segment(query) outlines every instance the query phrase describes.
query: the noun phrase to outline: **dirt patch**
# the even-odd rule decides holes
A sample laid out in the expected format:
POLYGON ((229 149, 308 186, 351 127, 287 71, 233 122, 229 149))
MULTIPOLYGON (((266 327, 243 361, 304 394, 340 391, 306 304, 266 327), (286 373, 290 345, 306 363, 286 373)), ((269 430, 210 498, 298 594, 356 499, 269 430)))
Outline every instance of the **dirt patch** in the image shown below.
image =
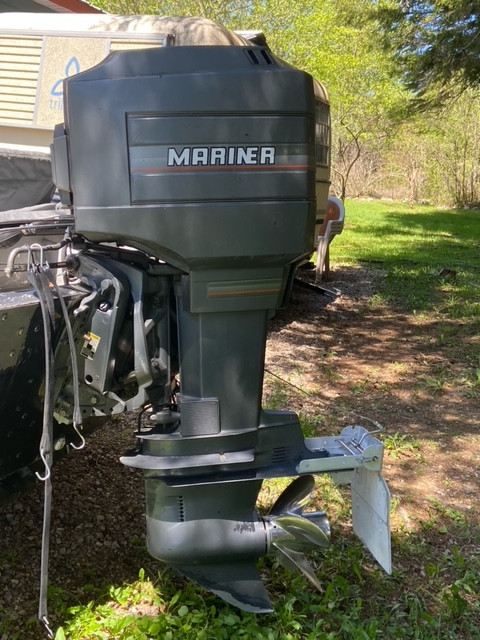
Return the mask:
MULTIPOLYGON (((373 430, 379 423, 384 429, 383 438, 387 445, 384 470, 393 498, 398 505, 397 513, 410 527, 415 520, 428 518, 432 505, 439 501, 445 508, 458 510, 478 522, 477 505, 480 486, 480 442, 478 426, 480 403, 480 388, 473 388, 466 374, 473 368, 464 344, 456 350, 450 341, 442 346, 437 317, 418 317, 382 303, 374 297, 384 275, 381 270, 364 267, 336 267, 324 287, 341 292, 334 300, 297 285, 293 288, 290 306, 273 319, 267 347, 266 378, 274 387, 267 391, 267 398, 281 389, 289 406, 313 423, 318 433, 332 433, 349 424, 360 424, 373 430)), ((469 336, 473 347, 478 338, 469 336)), ((306 273, 303 277, 311 281, 312 275, 306 273)))

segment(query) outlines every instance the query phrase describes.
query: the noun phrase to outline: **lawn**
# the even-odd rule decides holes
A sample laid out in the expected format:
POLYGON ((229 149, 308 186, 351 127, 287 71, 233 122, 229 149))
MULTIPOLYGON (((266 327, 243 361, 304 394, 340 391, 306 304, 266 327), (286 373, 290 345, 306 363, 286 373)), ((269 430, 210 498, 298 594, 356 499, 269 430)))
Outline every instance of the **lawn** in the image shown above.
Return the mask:
POLYGON ((332 245, 332 259, 339 262, 377 265, 386 271, 387 277, 385 285, 380 293, 386 302, 396 304, 411 312, 425 312, 440 311, 448 317, 467 318, 478 326, 480 315, 480 212, 476 210, 448 210, 433 207, 386 202, 351 201, 347 203, 345 231, 341 239, 332 245))
MULTIPOLYGON (((323 589, 319 593, 300 575, 290 573, 270 557, 260 560, 260 570, 276 610, 269 616, 257 616, 236 610, 206 591, 160 567, 145 551, 142 539, 134 542, 139 564, 138 579, 112 585, 101 575, 71 591, 52 579, 50 610, 58 629, 55 639, 184 640, 375 640, 413 639, 422 640, 480 640, 480 527, 478 507, 480 445, 477 431, 480 402, 480 211, 454 211, 386 202, 354 201, 347 204, 344 234, 336 238, 331 248, 332 287, 344 290, 337 303, 324 302, 312 292, 294 291, 291 308, 273 324, 267 348, 267 374, 265 378, 265 404, 272 408, 297 410, 309 435, 335 431, 345 415, 370 416, 388 426, 382 437, 386 448, 385 471, 392 494, 392 534, 394 569, 391 577, 382 572, 351 532, 349 493, 326 477, 319 477, 311 508, 325 508, 332 522, 332 547, 310 556, 323 589)), ((2 640, 34 637, 33 622, 20 630, 6 617, 0 632, 2 640)), ((286 484, 284 480, 266 483, 261 498, 265 509, 286 484)))

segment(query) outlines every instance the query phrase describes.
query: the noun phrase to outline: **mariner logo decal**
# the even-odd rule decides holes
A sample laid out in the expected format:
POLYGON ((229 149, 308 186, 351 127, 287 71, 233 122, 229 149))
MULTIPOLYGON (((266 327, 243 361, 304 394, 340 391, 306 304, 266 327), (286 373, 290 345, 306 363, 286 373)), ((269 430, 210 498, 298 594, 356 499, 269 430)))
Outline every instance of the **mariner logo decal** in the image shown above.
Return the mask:
POLYGON ((255 165, 275 165, 275 147, 271 146, 259 146, 233 147, 217 146, 208 147, 185 147, 178 152, 176 148, 168 147, 167 162, 167 167, 198 166, 232 166, 255 165))

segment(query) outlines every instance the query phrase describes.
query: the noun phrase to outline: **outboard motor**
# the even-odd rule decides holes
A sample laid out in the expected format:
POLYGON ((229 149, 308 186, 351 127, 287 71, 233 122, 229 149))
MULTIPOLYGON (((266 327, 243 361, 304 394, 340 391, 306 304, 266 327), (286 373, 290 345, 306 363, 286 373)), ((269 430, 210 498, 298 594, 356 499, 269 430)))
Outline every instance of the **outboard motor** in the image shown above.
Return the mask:
POLYGON ((53 149, 54 179, 64 203, 73 208, 78 251, 68 262, 70 274, 91 289, 76 311, 76 333, 85 408, 89 397, 107 399, 113 412, 149 407, 148 424, 137 433, 138 446, 122 458, 123 464, 142 470, 145 478, 148 548, 151 554, 240 608, 255 612, 271 612, 271 604, 256 568, 257 559, 273 550, 287 566, 299 568, 315 585, 319 583, 304 553, 313 547, 327 548, 331 532, 324 512, 305 513, 304 506, 317 473, 341 474, 342 481, 353 484, 355 529, 387 571, 391 571, 387 488, 381 476, 382 444, 362 427, 347 427, 339 437, 305 439, 295 413, 263 410, 261 405, 267 321, 287 300, 295 268, 307 260, 315 248, 316 226, 326 207, 329 142, 328 102, 321 86, 309 75, 278 60, 265 46, 184 46, 114 53, 97 67, 65 80, 65 123, 56 128, 53 149), (264 478, 297 477, 263 518, 255 504, 264 478))

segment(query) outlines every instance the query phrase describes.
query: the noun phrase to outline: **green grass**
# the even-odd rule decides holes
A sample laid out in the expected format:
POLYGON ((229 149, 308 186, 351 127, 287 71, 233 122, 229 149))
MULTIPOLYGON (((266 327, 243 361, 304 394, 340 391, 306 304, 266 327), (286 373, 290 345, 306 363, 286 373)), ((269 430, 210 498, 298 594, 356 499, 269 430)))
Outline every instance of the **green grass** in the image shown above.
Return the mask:
POLYGON ((235 610, 203 590, 179 579, 168 571, 148 578, 142 570, 138 581, 133 584, 110 588, 107 593, 84 605, 75 606, 63 612, 67 622, 57 631, 56 639, 86 640, 99 638, 125 640, 147 640, 153 638, 168 640, 266 639, 271 640, 359 640, 415 638, 425 640, 475 640, 479 639, 478 618, 480 612, 476 597, 480 584, 480 560, 478 555, 466 558, 456 546, 434 551, 427 542, 435 527, 446 534, 455 535, 455 529, 464 525, 456 515, 441 512, 442 526, 434 516, 420 537, 411 534, 402 537, 402 551, 422 575, 420 582, 407 567, 402 567, 389 578, 373 566, 360 544, 352 540, 337 543, 321 556, 313 557, 323 588, 321 593, 310 587, 302 577, 289 573, 270 559, 262 560, 260 570, 267 576, 267 583, 274 605, 274 613, 266 616, 257 616, 235 610))
POLYGON ((480 210, 448 210, 427 206, 370 201, 347 201, 346 206, 345 228, 341 237, 332 244, 331 259, 344 264, 367 263, 385 270, 386 276, 378 297, 380 301, 398 305, 408 311, 417 313, 442 312, 447 319, 462 319, 475 322, 477 329, 480 312, 480 210))
MULTIPOLYGON (((218 640, 314 640, 480 640, 480 555, 478 526, 467 520, 464 514, 432 500, 429 517, 411 529, 398 525, 393 532, 394 572, 389 577, 379 569, 352 534, 349 522, 350 499, 347 492, 323 477, 318 480, 316 499, 320 508, 326 504, 332 524, 332 547, 312 558, 324 591, 319 593, 299 575, 289 573, 269 557, 261 560, 259 567, 276 610, 269 616, 257 616, 241 612, 168 570, 158 571, 158 565, 144 551, 144 567, 137 582, 91 590, 86 586, 83 593, 75 596, 52 587, 50 595, 52 618, 63 625, 56 634, 57 640, 115 639, 120 640, 218 640)), ((406 313, 423 315, 432 320, 432 334, 441 347, 459 349, 462 338, 479 334, 480 287, 480 211, 451 211, 393 203, 348 201, 344 233, 332 244, 332 263, 348 265, 367 264, 385 271, 385 277, 372 304, 397 306, 406 313)), ((423 462, 422 441, 397 433, 383 438, 392 465, 409 458, 417 464, 423 462)), ((289 396, 280 380, 268 374, 269 408, 284 408, 289 396)), ((471 353, 472 369, 464 375, 472 394, 480 390, 480 354, 471 353)), ((434 371, 417 382, 437 393, 450 381, 442 371, 434 371)), ((284 479, 265 483, 260 504, 269 505, 285 486, 284 479)), ((5 622, 0 623, 0 636, 12 640, 25 637, 5 622)), ((309 436, 319 421, 301 417, 309 436)), ((363 387, 357 384, 356 393, 362 395, 363 387)))
POLYGON ((360 260, 377 261, 390 266, 404 262, 436 267, 445 266, 453 267, 466 266, 470 268, 479 258, 480 227, 478 223, 480 212, 476 210, 452 210, 440 209, 430 206, 400 204, 375 201, 354 201, 346 201, 345 231, 340 240, 336 241, 332 248, 336 256, 351 262, 360 260))

